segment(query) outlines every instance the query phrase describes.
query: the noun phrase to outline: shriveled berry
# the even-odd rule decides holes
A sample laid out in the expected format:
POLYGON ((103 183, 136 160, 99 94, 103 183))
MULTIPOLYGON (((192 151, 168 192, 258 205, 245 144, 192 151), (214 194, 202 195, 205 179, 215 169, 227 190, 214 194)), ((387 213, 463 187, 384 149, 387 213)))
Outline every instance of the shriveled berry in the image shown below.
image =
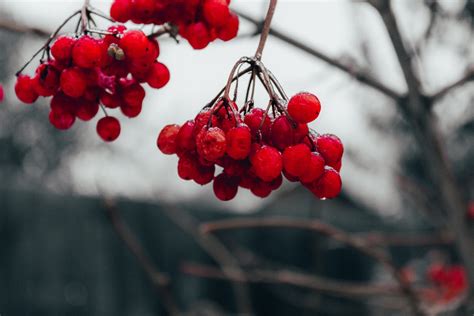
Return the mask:
POLYGON ((227 143, 227 148, 226 153, 232 158, 237 160, 241 160, 247 158, 250 152, 251 146, 251 132, 249 127, 245 125, 240 125, 229 130, 226 135, 227 143))
POLYGON ((152 67, 151 70, 148 75, 147 79, 147 83, 153 88, 154 88, 158 89, 163 87, 169 82, 170 78, 170 73, 167 67, 163 64, 159 62, 155 62, 152 67))
POLYGON ((74 46, 72 50, 72 55, 73 61, 75 65, 84 68, 93 68, 99 66, 101 62, 103 54, 103 47, 99 41, 89 36, 85 35, 80 38, 76 41, 74 46))
POLYGON ((86 77, 83 71, 76 67, 71 67, 73 68, 68 68, 64 70, 61 74, 60 79, 60 86, 62 91, 67 95, 76 98, 81 97, 85 93, 87 86, 87 82, 86 77))
POLYGON ((98 134, 104 141, 109 142, 116 140, 120 134, 121 129, 120 122, 115 117, 109 116, 107 116, 100 119, 97 124, 97 132, 98 134))
POLYGON ((212 127, 208 130, 204 129, 196 136, 196 147, 198 152, 200 156, 209 161, 215 161, 224 156, 226 151, 226 137, 224 131, 217 127, 212 127))
POLYGON ((74 38, 67 36, 59 36, 52 45, 51 48, 51 53, 54 58, 62 62, 68 64, 72 57, 72 50, 74 46, 76 40, 74 38))
POLYGON ((291 117, 295 120, 300 123, 308 123, 314 121, 319 115, 321 108, 320 102, 318 98, 314 95, 306 92, 302 92, 295 95, 289 100, 288 105, 288 111, 291 117))
POLYGON ((326 164, 335 163, 341 160, 343 153, 343 147, 342 143, 338 137, 334 135, 330 134, 325 134, 317 137, 316 142, 317 148, 320 154, 325 158, 326 164))
POLYGON ((198 113, 198 114, 195 118, 195 124, 193 134, 196 136, 204 127, 208 125, 209 121, 211 126, 216 126, 217 124, 217 118, 214 114, 213 116, 211 110, 212 109, 206 108, 208 109, 204 109, 198 113), (211 116, 212 115, 212 119, 211 116))
POLYGON ((326 166, 323 175, 318 179, 309 185, 310 190, 320 199, 328 199, 336 197, 341 191, 342 184, 341 179, 339 173, 332 168, 326 166))
POLYGON ((253 167, 256 174, 261 180, 266 181, 271 181, 276 178, 281 174, 283 167, 282 156, 280 152, 275 148, 270 146, 261 146, 252 157, 251 162, 253 167))
POLYGON ((311 152, 309 148, 304 144, 297 144, 299 145, 290 146, 285 149, 282 156, 283 160, 283 165, 286 172, 294 176, 299 177, 306 172, 309 164, 311 160, 311 152))
POLYGON ((234 177, 230 177, 224 173, 220 173, 214 180, 213 185, 213 189, 215 196, 219 199, 223 201, 228 201, 234 198, 238 191, 238 185, 239 179, 234 177))
POLYGON ((169 124, 171 125, 166 125, 161 131, 157 139, 157 145, 161 152, 167 155, 175 154, 176 152, 176 141, 180 128, 180 126, 175 124, 169 124))
POLYGON ((35 91, 33 82, 32 78, 26 75, 19 75, 16 82, 15 87, 15 92, 19 100, 25 103, 26 103, 30 104, 35 102, 39 96, 37 92, 35 91))
POLYGON ((305 172, 299 176, 300 181, 303 183, 309 183, 314 181, 318 179, 324 172, 325 162, 322 156, 317 152, 312 152, 311 154, 311 158, 309 162, 305 172))

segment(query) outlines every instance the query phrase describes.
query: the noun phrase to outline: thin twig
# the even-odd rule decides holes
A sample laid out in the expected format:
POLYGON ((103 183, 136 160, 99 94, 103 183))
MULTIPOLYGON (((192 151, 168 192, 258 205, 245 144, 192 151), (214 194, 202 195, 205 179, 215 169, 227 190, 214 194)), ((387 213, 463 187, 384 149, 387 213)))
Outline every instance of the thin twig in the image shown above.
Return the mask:
POLYGON ((270 31, 271 22, 276 8, 277 2, 277 0, 270 0, 270 2, 268 10, 265 18, 261 32, 261 34, 259 44, 255 54, 255 59, 260 60, 261 60, 263 51, 264 48, 270 31))
POLYGON ((474 67, 470 66, 463 77, 448 85, 432 95, 431 97, 433 100, 437 100, 441 98, 445 95, 450 92, 454 89, 459 87, 469 82, 474 80, 474 67))
POLYGON ((170 283, 169 277, 159 271, 153 263, 134 234, 122 219, 115 203, 110 200, 105 200, 104 203, 105 210, 112 225, 116 233, 120 238, 128 249, 136 258, 140 266, 144 271, 155 288, 161 299, 164 307, 170 315, 180 315, 181 313, 177 304, 174 299, 169 287, 170 283))

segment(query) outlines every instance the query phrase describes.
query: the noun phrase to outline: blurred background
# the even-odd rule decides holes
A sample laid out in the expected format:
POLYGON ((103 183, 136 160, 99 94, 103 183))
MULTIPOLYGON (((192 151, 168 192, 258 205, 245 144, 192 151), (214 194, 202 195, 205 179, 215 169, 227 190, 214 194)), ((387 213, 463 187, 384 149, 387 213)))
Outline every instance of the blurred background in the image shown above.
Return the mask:
MULTIPOLYGON (((420 96, 429 105, 440 140, 464 202, 474 197, 474 91, 472 83, 474 0, 392 0, 390 10, 394 13, 409 60, 399 59, 392 36, 377 9, 364 1, 280 1, 271 27, 295 41, 297 45, 271 35, 264 52, 264 63, 274 73, 290 95, 306 90, 316 94, 322 102, 321 116, 310 126, 319 132, 339 135, 345 147, 342 171, 343 193, 333 201, 318 201, 303 187, 287 182, 267 199, 260 199, 242 190, 232 202, 219 202, 212 194, 212 186, 200 186, 177 178, 176 156, 164 156, 156 149, 156 137, 164 124, 180 124, 193 117, 224 86, 233 63, 242 56, 253 55, 258 41, 258 27, 267 10, 267 0, 233 0, 232 7, 242 15, 238 38, 227 43, 215 42, 202 51, 193 50, 187 42, 162 38, 160 60, 171 70, 171 81, 163 90, 148 89, 142 114, 131 121, 121 116, 122 134, 115 143, 103 143, 96 134, 94 122, 79 122, 66 132, 57 131, 48 122, 49 101, 42 99, 31 105, 22 105, 13 94, 14 74, 46 40, 40 31, 51 33, 72 12, 80 7, 83 1, 0 0, 0 81, 7 93, 0 110, 0 315, 168 315, 161 291, 155 292, 147 274, 115 233, 108 215, 120 214, 148 258, 169 280, 165 290, 189 315, 410 315, 410 309, 390 272, 366 254, 317 230, 282 227, 254 227, 202 233, 203 223, 219 220, 286 219, 300 223, 325 223, 358 237, 366 237, 383 252, 391 255, 393 263, 416 289, 427 290, 421 305, 443 315, 468 315, 461 305, 465 286, 451 298, 429 296, 433 284, 426 272, 435 264, 457 265, 462 263, 446 219, 447 215, 439 193, 439 185, 426 168, 426 151, 404 105, 411 84, 401 66, 407 63, 420 82, 420 96), (228 265, 236 269, 237 276, 222 272, 228 265), (366 76, 388 91, 366 84, 366 76), (114 212, 103 202, 113 200, 114 212), (248 283, 237 277, 248 272, 248 283)), ((112 1, 92 0, 92 5, 107 13, 112 1)), ((257 103, 266 106, 264 90, 257 90, 257 103)))

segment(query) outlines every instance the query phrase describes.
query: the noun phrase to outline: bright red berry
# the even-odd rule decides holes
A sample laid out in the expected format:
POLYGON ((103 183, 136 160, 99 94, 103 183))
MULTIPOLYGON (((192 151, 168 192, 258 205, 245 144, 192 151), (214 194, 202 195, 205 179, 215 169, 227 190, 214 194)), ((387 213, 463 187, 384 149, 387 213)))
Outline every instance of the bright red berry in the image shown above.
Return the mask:
POLYGON ((203 129, 196 137, 196 147, 198 152, 200 156, 209 161, 215 161, 224 156, 226 151, 226 137, 224 131, 217 127, 212 127, 207 130, 203 129))
POLYGON ((311 152, 309 148, 304 144, 297 144, 299 145, 290 146, 285 149, 282 155, 284 169, 290 174, 294 176, 299 177, 306 172, 310 163, 311 159, 311 152))
POLYGON ((229 201, 235 197, 238 191, 238 187, 239 179, 234 177, 230 177, 224 173, 222 173, 215 178, 213 184, 213 188, 215 196, 219 199, 223 201, 229 201))
POLYGON ((120 41, 119 45, 125 53, 125 58, 130 59, 136 59, 134 60, 140 59, 146 56, 149 52, 150 48, 148 39, 144 32, 140 30, 130 30, 125 33, 120 41))
POLYGON ((159 62, 155 62, 152 67, 151 70, 148 75, 147 79, 147 83, 153 88, 154 88, 158 89, 163 87, 169 82, 170 78, 170 73, 167 67, 163 64, 159 62))
POLYGON ((176 149, 176 141, 180 128, 180 126, 175 124, 171 124, 166 126, 161 130, 157 140, 157 145, 161 152, 167 155, 175 154, 177 150, 176 149))
POLYGON ((255 139, 259 132, 260 126, 262 126, 261 133, 264 139, 268 138, 270 134, 271 125, 271 121, 267 114, 265 116, 265 110, 258 108, 253 108, 250 112, 246 114, 244 118, 244 122, 251 130, 252 135, 255 139), (263 125, 262 123, 263 120, 263 125))
POLYGON ((239 19, 237 15, 233 13, 231 13, 229 17, 227 22, 218 30, 218 38, 224 41, 228 41, 236 37, 238 33, 239 27, 239 19))
POLYGON ((113 19, 119 22, 124 23, 130 20, 132 12, 132 1, 130 0, 115 0, 112 5, 110 10, 110 14, 113 19))
POLYGON ((195 138, 193 133, 195 124, 193 120, 189 120, 182 125, 177 135, 176 142, 177 150, 178 152, 183 151, 188 151, 194 149, 196 146, 195 138))
POLYGON ((203 4, 203 13, 204 17, 209 24, 214 27, 219 27, 223 25, 228 22, 230 11, 226 0, 205 0, 203 4))
POLYGON ((120 122, 115 117, 109 116, 107 116, 100 119, 97 124, 97 132, 102 139, 107 142, 110 142, 116 140, 120 134, 121 129, 120 122))
POLYGON ((181 155, 178 161, 178 166, 177 168, 178 172, 178 176, 184 180, 191 180, 195 178, 197 173, 198 163, 195 157, 189 153, 188 153, 181 155))
POLYGON ((310 93, 304 92, 297 94, 290 99, 288 103, 288 111, 291 117, 295 120, 300 123, 308 123, 314 121, 319 115, 321 108, 320 102, 316 96, 310 93))
POLYGON ((336 197, 340 193, 342 185, 341 179, 339 173, 330 167, 325 167, 324 172, 320 178, 310 184, 309 187, 313 194, 315 194, 318 198, 323 199, 330 199, 336 197))
POLYGON ((84 73, 81 69, 77 67, 69 68, 64 70, 61 74, 60 79, 60 86, 62 91, 67 95, 76 98, 81 97, 85 93, 87 86, 87 79, 84 73))
POLYGON ((186 30, 186 37, 191 46, 195 49, 202 49, 206 47, 207 47, 211 40, 208 29, 207 28, 205 24, 201 22, 197 22, 188 26, 186 30))
POLYGON ((0 103, 3 102, 4 96, 4 90, 2 85, 0 83, 0 103))
POLYGON ((77 99, 76 106, 77 104, 76 117, 84 121, 88 121, 95 117, 99 110, 99 104, 96 102, 87 100, 83 98, 82 98, 78 100, 77 99))
POLYGON ((55 41, 51 47, 51 53, 54 58, 66 64, 71 60, 72 56, 72 51, 76 40, 74 38, 67 36, 59 36, 55 41))
POLYGON ((279 150, 283 150, 287 147, 293 144, 294 134, 294 130, 291 124, 285 116, 281 116, 276 118, 272 125, 271 130, 271 137, 273 145, 279 149, 279 150))
POLYGON ((85 35, 80 38, 76 41, 74 46, 72 50, 72 56, 74 64, 82 68, 93 68, 99 66, 101 62, 103 54, 103 47, 99 41, 89 36, 85 35))
POLYGON ((70 128, 74 123, 75 121, 75 117, 73 113, 67 111, 61 110, 51 110, 49 116, 49 120, 52 125, 56 128, 60 130, 66 130, 70 128))
POLYGON ((317 137, 316 142, 317 148, 320 154, 322 155, 326 162, 326 164, 338 163, 341 159, 343 154, 343 147, 342 143, 338 137, 334 135, 330 134, 325 134, 317 137))
POLYGON ((26 75, 19 75, 16 82, 15 87, 15 92, 19 100, 25 103, 29 104, 34 103, 37 99, 39 95, 38 94, 35 90, 34 88, 34 84, 32 78, 26 75))
POLYGON ((325 162, 323 158, 320 154, 316 152, 312 152, 311 154, 311 158, 307 167, 306 171, 302 174, 301 174, 299 178, 302 183, 310 183, 318 179, 324 172, 325 162))
POLYGON ((251 146, 251 132, 249 127, 245 125, 240 125, 242 126, 235 127, 229 130, 226 135, 227 143, 227 148, 226 153, 232 158, 237 160, 241 160, 247 158, 250 152, 251 146))
POLYGON ((275 148, 270 146, 261 146, 252 157, 251 162, 256 174, 261 180, 266 181, 271 181, 278 177, 281 173, 283 168, 282 156, 280 152, 275 148))
POLYGON ((38 95, 46 97, 51 96, 56 93, 59 87, 59 77, 60 77, 59 73, 55 68, 50 65, 46 64, 42 64, 37 68, 35 77, 33 78, 34 88, 38 95))

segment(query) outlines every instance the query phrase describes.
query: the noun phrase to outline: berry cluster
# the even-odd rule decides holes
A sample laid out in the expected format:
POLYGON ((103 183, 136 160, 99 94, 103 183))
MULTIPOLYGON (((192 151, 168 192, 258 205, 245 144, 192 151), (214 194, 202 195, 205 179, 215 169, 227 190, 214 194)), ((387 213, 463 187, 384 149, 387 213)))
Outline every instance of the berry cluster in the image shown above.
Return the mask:
POLYGON ((435 287, 432 291, 428 291, 424 297, 430 300, 448 302, 465 292, 468 286, 468 282, 466 272, 464 267, 460 265, 448 265, 436 263, 437 264, 432 264, 428 270, 427 275, 428 279, 435 287))
POLYGON ((237 15, 230 11, 229 6, 231 0, 115 0, 111 7, 110 13, 112 18, 123 23, 130 20, 138 24, 153 24, 158 25, 169 23, 178 26, 178 33, 188 41, 194 49, 203 49, 211 42, 217 39, 225 41, 233 39, 237 34, 239 26, 239 20, 237 15))
POLYGON ((157 139, 158 148, 165 154, 177 154, 179 158, 178 165, 178 175, 185 180, 193 180, 202 186, 213 181, 214 193, 218 199, 225 201, 233 199, 236 195, 239 187, 248 189, 255 195, 262 198, 269 196, 272 191, 280 187, 284 176, 291 182, 300 182, 320 199, 333 198, 338 195, 341 189, 341 179, 339 173, 343 151, 343 145, 337 136, 328 134, 320 135, 309 131, 308 124, 317 118, 321 107, 318 98, 312 94, 304 92, 295 95, 289 100, 286 111, 271 114, 262 109, 244 106, 240 112, 236 103, 224 97, 218 100, 213 106, 204 108, 193 120, 188 121, 182 125, 168 125, 163 128, 157 139), (215 176, 217 166, 223 169, 219 175, 215 176))
MULTIPOLYGON (((119 108, 124 115, 130 118, 138 116, 142 109, 142 105, 146 92, 141 84, 145 83, 154 88, 160 88, 167 84, 170 78, 170 73, 165 65, 157 61, 159 54, 159 48, 157 40, 146 36, 142 31, 134 30, 127 30, 123 25, 113 25, 96 37, 91 36, 93 32, 83 31, 80 35, 70 36, 63 35, 49 41, 43 49, 48 58, 37 67, 34 76, 18 74, 15 90, 17 96, 23 103, 34 103, 39 96, 46 97, 52 96, 49 118, 51 124, 58 129, 65 130, 70 128, 77 118, 84 121, 89 121, 97 115, 101 106, 105 114, 107 109, 114 109, 119 108)), ((118 119, 107 115, 97 122, 97 132, 104 141, 113 141, 119 136, 121 128, 118 119)))

